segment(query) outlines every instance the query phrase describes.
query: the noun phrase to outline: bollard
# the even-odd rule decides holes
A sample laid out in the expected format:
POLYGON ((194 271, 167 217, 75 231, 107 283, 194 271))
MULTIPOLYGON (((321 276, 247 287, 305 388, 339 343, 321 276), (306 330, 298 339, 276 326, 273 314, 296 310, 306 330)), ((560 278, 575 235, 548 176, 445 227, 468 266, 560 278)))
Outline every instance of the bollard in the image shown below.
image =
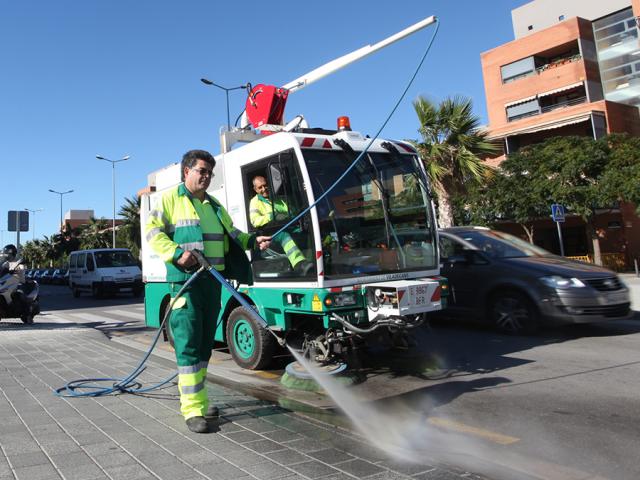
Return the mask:
POLYGON ((640 277, 638 266, 638 260, 636 259, 634 259, 634 265, 635 269, 636 277, 640 277))

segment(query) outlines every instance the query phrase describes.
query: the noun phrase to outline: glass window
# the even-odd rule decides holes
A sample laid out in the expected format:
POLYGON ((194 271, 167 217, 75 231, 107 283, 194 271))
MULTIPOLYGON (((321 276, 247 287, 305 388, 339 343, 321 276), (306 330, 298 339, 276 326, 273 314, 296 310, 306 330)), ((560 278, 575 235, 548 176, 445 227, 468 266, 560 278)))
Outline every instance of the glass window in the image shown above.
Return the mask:
POLYGON ((135 259, 129 251, 100 251, 94 253, 96 264, 98 268, 123 267, 136 266, 137 264, 135 259))
POLYGON ((533 56, 531 56, 503 66, 501 68, 502 81, 505 83, 512 80, 530 74, 534 72, 536 67, 535 64, 535 60, 533 56))
POLYGON ((69 262, 69 268, 71 269, 75 269, 77 266, 77 262, 78 256, 76 255, 71 255, 69 262))
MULTIPOLYGON (((326 278, 340 278, 410 270, 423 270, 435 268, 436 254, 434 235, 427 184, 417 156, 395 153, 371 153, 364 156, 358 163, 317 206, 325 273, 326 278)), ((353 151, 305 150, 305 158, 315 199, 326 193, 360 153, 353 151)))
POLYGON ((304 185, 293 151, 287 151, 252 164, 243 170, 245 194, 248 204, 249 230, 257 234, 273 236, 270 248, 264 251, 252 251, 252 264, 254 276, 257 280, 263 281, 288 279, 297 280, 315 280, 316 276, 315 247, 310 213, 306 214, 300 219, 273 237, 277 232, 308 206, 304 185))
POLYGON ((493 230, 485 231, 479 230, 477 231, 469 231, 459 235, 462 239, 472 244, 491 258, 504 258, 542 256, 551 255, 547 251, 509 234, 493 230))
POLYGON ((540 108, 538 99, 536 99, 510 106, 506 108, 507 119, 511 121, 528 116, 535 115, 540 112, 540 108))
POLYGON ((85 263, 86 253, 81 253, 78 255, 78 259, 77 264, 78 268, 83 268, 85 267, 85 263))
POLYGON ((86 260, 86 266, 87 270, 91 271, 95 270, 95 266, 93 256, 90 254, 88 254, 86 260))

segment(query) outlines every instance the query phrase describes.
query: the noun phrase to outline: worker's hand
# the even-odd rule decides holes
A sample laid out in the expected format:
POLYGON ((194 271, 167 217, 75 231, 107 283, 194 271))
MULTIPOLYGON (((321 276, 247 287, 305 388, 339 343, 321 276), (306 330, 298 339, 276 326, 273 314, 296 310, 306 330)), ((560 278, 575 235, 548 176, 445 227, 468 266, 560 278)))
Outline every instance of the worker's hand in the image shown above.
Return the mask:
POLYGON ((178 259, 175 264, 184 269, 190 269, 197 265, 198 263, 196 256, 190 251, 185 251, 178 259))
POLYGON ((256 244, 259 248, 260 250, 264 250, 268 248, 270 245, 271 241, 271 237, 269 236, 259 236, 257 237, 256 238, 256 244))

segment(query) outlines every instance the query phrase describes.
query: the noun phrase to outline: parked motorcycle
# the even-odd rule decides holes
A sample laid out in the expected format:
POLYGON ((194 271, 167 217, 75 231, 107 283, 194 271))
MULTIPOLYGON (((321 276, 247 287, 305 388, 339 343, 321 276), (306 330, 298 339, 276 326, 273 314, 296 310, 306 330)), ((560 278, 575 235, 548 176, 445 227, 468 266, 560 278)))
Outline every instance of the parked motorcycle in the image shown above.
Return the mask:
POLYGON ((40 313, 39 298, 39 287, 37 282, 30 280, 24 278, 24 273, 21 269, 21 260, 15 260, 15 247, 9 244, 0 255, 0 320, 4 318, 20 318, 24 324, 32 324, 36 315, 40 313))

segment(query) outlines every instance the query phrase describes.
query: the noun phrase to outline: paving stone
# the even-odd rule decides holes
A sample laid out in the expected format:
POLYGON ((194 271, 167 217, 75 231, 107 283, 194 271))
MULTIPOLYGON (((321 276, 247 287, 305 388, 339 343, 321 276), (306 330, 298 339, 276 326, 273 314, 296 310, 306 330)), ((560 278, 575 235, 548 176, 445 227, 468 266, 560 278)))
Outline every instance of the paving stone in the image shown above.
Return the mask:
POLYGON ((246 430, 242 431, 226 433, 225 432, 224 436, 236 442, 240 443, 244 443, 251 442, 259 440, 264 440, 265 438, 261 436, 256 433, 246 430))
POLYGON ((285 465, 292 465, 298 463, 308 462, 308 461, 312 460, 310 457, 291 449, 279 450, 281 451, 272 452, 267 455, 270 459, 280 464, 285 465))
POLYGON ((8 460, 13 468, 16 469, 22 467, 32 466, 39 465, 52 465, 48 458, 44 453, 40 452, 33 452, 31 453, 22 453, 8 456, 8 460))
POLYGON ((51 460, 57 468, 70 467, 68 466, 91 464, 93 463, 92 459, 85 452, 81 451, 77 452, 59 455, 52 455, 51 460))
POLYGON ((332 465, 338 463, 343 462, 354 459, 354 457, 342 451, 332 448, 327 449, 308 453, 309 456, 328 464, 332 465))
POLYGON ((123 453, 111 453, 104 455, 100 455, 92 457, 95 462, 101 467, 105 469, 111 467, 122 465, 135 464, 137 463, 136 459, 126 453, 122 452, 123 453))
POLYGON ((417 480, 460 480, 465 478, 459 474, 454 473, 449 471, 438 468, 434 468, 433 470, 420 474, 411 477, 417 480))
POLYGON ((382 472, 384 469, 373 464, 360 459, 356 459, 334 465, 333 466, 347 473, 357 477, 364 477, 378 473, 382 472))
POLYGON ((433 465, 419 464, 409 462, 393 461, 386 461, 378 463, 379 466, 383 466, 391 470, 399 472, 405 474, 409 475, 413 475, 433 470, 435 468, 433 465))
POLYGON ((291 448, 306 454, 307 453, 314 451, 322 450, 327 448, 327 445, 321 442, 304 437, 301 439, 282 443, 283 447, 291 448))
POLYGON ((204 473, 208 477, 215 480, 235 480, 241 478, 250 478, 248 474, 242 470, 226 462, 220 463, 210 463, 198 465, 197 470, 204 473))
POLYGON ((82 452, 82 449, 74 442, 70 440, 64 441, 43 445, 43 450, 49 455, 54 455, 67 454, 77 452, 82 452))
POLYGON ((36 442, 32 440, 27 442, 23 441, 15 443, 3 442, 2 446, 5 451, 5 455, 25 454, 38 452, 42 451, 40 447, 36 442))
POLYGON ((144 465, 150 470, 163 478, 174 480, 184 480, 192 477, 198 474, 193 468, 181 462, 176 461, 170 464, 158 465, 144 465))
MULTIPOLYGON (((269 461, 269 459, 255 452, 243 448, 231 453, 224 454, 224 460, 220 459, 220 461, 226 461, 235 465, 248 466, 252 466, 269 461)), ((274 453, 267 454, 269 458, 275 453, 280 453, 275 451, 274 453)), ((179 457, 186 460, 186 455, 184 455, 179 457)))
POLYGON ((15 476, 17 480, 50 480, 62 478, 56 469, 50 464, 48 465, 39 465, 20 468, 15 470, 15 476))
POLYGON ((264 440, 260 440, 242 444, 246 447, 263 454, 267 453, 272 452, 286 448, 283 444, 276 443, 266 439, 264 440))
POLYGON ((262 480, 267 480, 280 479, 284 478, 293 472, 285 467, 272 462, 266 462, 252 466, 248 466, 242 465, 243 469, 247 471, 252 475, 262 480))
POLYGON ((309 461, 311 462, 299 463, 301 464, 290 465, 289 468, 303 475, 313 479, 319 478, 325 476, 332 474, 336 474, 340 472, 339 471, 327 465, 317 461, 309 461))
POLYGON ((104 476, 104 472, 96 465, 93 463, 89 464, 85 464, 72 466, 66 466, 62 468, 59 468, 61 474, 64 476, 65 480, 92 480, 97 477, 104 476))
POLYGON ((138 464, 130 464, 126 465, 122 465, 104 469, 112 480, 145 480, 149 478, 158 478, 151 474, 148 470, 138 464))

